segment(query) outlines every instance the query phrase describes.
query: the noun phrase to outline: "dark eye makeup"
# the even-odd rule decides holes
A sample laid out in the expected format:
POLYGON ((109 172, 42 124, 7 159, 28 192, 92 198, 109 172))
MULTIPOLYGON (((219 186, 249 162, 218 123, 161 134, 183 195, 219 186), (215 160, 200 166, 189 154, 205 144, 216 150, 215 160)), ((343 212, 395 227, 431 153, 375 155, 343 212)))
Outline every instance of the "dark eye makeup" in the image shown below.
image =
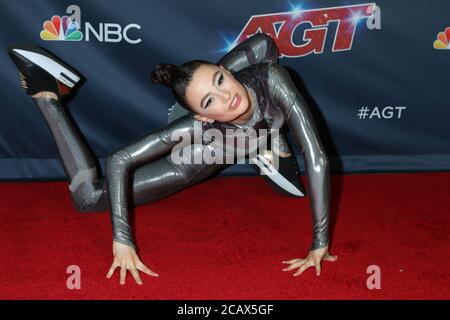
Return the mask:
MULTIPOLYGON (((219 78, 218 81, 218 86, 222 85, 223 81, 224 81, 224 77, 223 73, 221 73, 219 78)), ((204 107, 205 110, 211 103, 212 101, 212 98, 209 98, 206 103, 204 107)))

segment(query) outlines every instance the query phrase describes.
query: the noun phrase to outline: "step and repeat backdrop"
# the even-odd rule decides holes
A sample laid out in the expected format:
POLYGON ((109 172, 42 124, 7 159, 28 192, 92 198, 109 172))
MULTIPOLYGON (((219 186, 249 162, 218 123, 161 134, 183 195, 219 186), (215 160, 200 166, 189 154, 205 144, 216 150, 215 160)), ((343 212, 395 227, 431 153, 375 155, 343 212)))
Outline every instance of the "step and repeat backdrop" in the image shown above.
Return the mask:
MULTIPOLYGON (((51 51, 81 73, 86 80, 68 104, 71 114, 103 169, 105 158, 113 151, 150 131, 167 124, 168 111, 174 102, 170 89, 151 83, 149 75, 157 63, 179 64, 196 58, 216 62, 234 46, 255 33, 262 32, 269 34, 276 42, 280 51, 279 63, 288 69, 299 90, 305 97, 314 115, 323 143, 330 158, 333 172, 389 172, 450 170, 450 80, 450 2, 445 0, 428 2, 403 0, 367 2, 362 1, 230 0, 203 1, 85 0, 0 0, 0 45, 1 91, 0 114, 0 179, 64 179, 65 175, 59 160, 55 143, 41 114, 21 88, 18 72, 4 49, 16 42, 33 43, 51 51)), ((255 174, 248 165, 234 165, 221 174, 255 174)), ((301 170, 304 171, 303 158, 295 147, 301 170)))

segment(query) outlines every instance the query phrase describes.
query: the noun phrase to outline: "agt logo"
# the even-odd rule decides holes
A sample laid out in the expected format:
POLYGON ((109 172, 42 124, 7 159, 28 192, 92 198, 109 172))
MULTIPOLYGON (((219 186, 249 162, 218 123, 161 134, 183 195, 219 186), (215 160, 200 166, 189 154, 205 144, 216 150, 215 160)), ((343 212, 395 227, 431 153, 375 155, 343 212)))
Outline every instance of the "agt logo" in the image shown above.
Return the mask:
POLYGON ((366 25, 368 29, 381 29, 381 9, 373 3, 367 4, 351 5, 345 6, 303 10, 298 7, 289 12, 264 14, 251 16, 249 20, 237 38, 234 44, 238 44, 252 35, 260 32, 265 33, 271 36, 277 44, 280 53, 280 57, 300 57, 308 55, 312 53, 316 54, 320 54, 324 52, 324 48, 330 22, 337 22, 337 26, 332 47, 332 52, 351 50, 355 32, 359 22, 367 18, 366 25), (296 37, 301 39, 300 43, 294 40, 294 32, 296 37))
POLYGON ((434 41, 433 46, 436 49, 450 49, 450 27, 447 27, 443 32, 439 32, 437 36, 437 40, 434 41))
MULTIPOLYGON (((41 40, 52 41, 81 41, 83 38, 83 33, 81 30, 81 10, 79 6, 75 5, 70 5, 66 11, 67 15, 61 17, 56 15, 43 23, 43 29, 40 33, 41 40)), ((84 37, 85 41, 93 41, 90 39, 95 39, 100 42, 109 42, 116 43, 125 41, 131 44, 137 44, 143 41, 139 38, 131 38, 129 34, 131 29, 142 29, 138 24, 129 24, 123 27, 116 23, 99 23, 97 28, 88 22, 85 22, 84 27, 84 37)))

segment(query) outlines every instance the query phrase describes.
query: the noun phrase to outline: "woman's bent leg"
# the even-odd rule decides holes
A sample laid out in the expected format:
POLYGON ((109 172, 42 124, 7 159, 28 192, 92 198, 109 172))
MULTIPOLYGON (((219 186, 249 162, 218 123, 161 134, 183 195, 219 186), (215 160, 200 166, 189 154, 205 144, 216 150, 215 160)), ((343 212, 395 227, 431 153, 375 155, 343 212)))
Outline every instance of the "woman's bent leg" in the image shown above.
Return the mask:
POLYGON ((35 103, 43 115, 50 129, 58 150, 61 161, 69 181, 69 188, 73 203, 76 209, 81 212, 94 211, 101 211, 107 208, 107 199, 100 196, 105 192, 103 179, 98 179, 98 170, 94 156, 88 148, 84 140, 80 131, 71 117, 67 108, 61 104, 60 100, 48 98, 32 98, 35 103))
MULTIPOLYGON (((180 164, 174 164, 170 154, 159 160, 143 166, 137 169, 133 176, 133 199, 135 205, 149 202, 164 198, 202 181, 213 175, 226 167, 224 164, 205 164, 207 163, 195 164, 186 163, 180 164)), ((195 153, 202 153, 205 146, 199 145, 188 146, 195 158, 195 153)))
MULTIPOLYGON (((68 110, 60 101, 49 98, 32 98, 43 114, 54 138, 65 171, 69 180, 69 188, 74 206, 79 212, 94 212, 103 211, 109 208, 106 184, 104 178, 98 178, 98 169, 94 156, 88 148, 80 131, 71 117, 68 110)), ((187 163, 181 164, 175 164, 170 155, 135 169, 131 183, 131 196, 135 205, 151 202, 171 195, 205 179, 225 168, 224 164, 191 164, 187 163)), ((204 153, 204 145, 191 145, 190 147, 194 158, 196 158, 195 153, 204 153)))

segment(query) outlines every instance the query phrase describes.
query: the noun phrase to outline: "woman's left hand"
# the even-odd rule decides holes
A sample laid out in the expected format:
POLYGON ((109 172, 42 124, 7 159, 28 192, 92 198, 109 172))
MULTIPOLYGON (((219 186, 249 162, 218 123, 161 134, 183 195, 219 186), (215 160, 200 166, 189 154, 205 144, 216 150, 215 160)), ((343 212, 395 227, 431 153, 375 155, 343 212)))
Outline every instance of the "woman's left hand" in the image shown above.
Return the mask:
POLYGON ((289 271, 298 268, 298 271, 293 274, 293 276, 299 276, 307 269, 314 266, 316 270, 316 276, 320 276, 321 272, 321 264, 322 260, 331 261, 337 261, 337 255, 335 256, 331 255, 328 251, 328 247, 329 246, 310 251, 306 259, 293 259, 286 261, 282 261, 282 263, 289 264, 291 265, 282 270, 285 271, 289 271))

